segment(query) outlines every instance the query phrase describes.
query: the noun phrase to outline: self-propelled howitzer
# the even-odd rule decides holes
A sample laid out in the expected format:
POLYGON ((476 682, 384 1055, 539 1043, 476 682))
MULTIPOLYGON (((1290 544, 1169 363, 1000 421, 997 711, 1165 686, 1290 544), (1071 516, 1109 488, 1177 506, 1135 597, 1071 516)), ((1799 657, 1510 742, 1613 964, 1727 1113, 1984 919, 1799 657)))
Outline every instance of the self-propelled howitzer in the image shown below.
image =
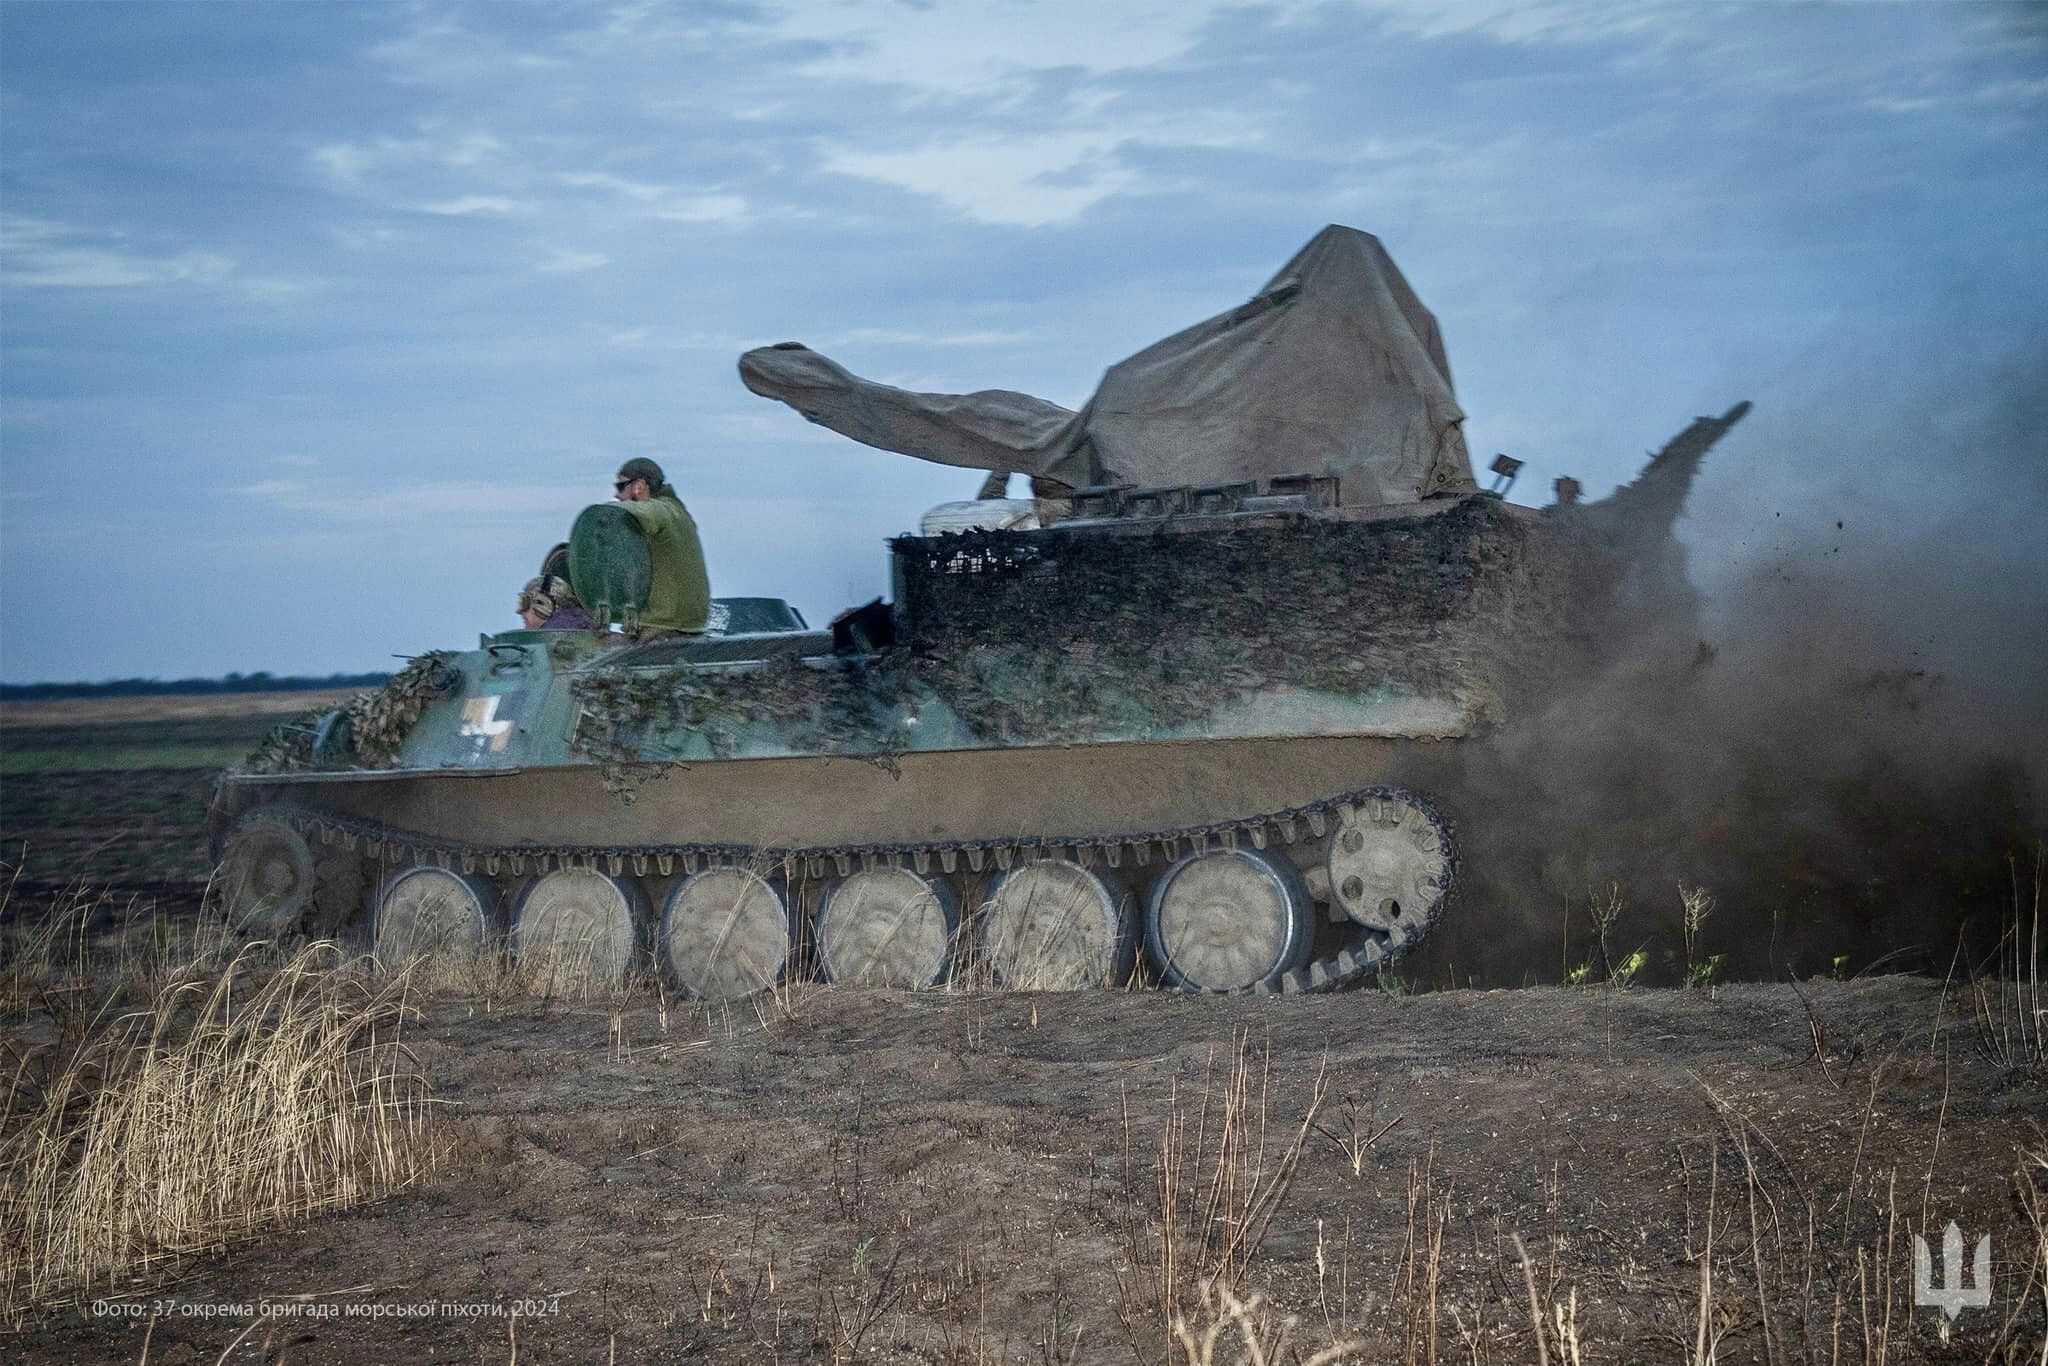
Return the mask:
MULTIPOLYGON (((1119 362, 1078 412, 1007 390, 922 395, 875 384, 794 343, 742 356, 745 384, 860 442, 943 463, 1033 476, 1036 498, 943 505, 889 546, 892 594, 814 631, 777 599, 722 599, 702 636, 516 630, 484 637, 476 650, 417 658, 383 690, 272 741, 224 779, 213 815, 230 911, 256 932, 364 927, 383 958, 504 943, 522 966, 616 978, 644 961, 699 998, 739 995, 813 968, 830 981, 925 987, 970 971, 1012 988, 1121 984, 1143 963, 1152 981, 1191 991, 1309 991, 1353 981, 1420 943, 1443 911, 1459 864, 1449 815, 1460 794, 1419 790, 1429 756, 1476 737, 1626 643, 1636 622, 1690 606, 1672 527, 1702 456, 1747 408, 1696 421, 1611 499, 1532 511, 1475 490, 1438 327, 1374 238, 1325 228, 1253 300, 1119 362)), ((601 504, 577 519, 570 574, 580 600, 631 629, 652 577, 631 519, 601 504)))
POLYGON ((1518 704, 1583 664, 1613 599, 1654 565, 1697 461, 1745 409, 1688 428, 1632 486, 1601 503, 1530 511, 1479 493, 1391 510, 1343 509, 1314 477, 1295 488, 1081 489, 1046 528, 904 535, 889 546, 895 595, 814 631, 778 600, 722 599, 701 638, 518 630, 485 636, 476 650, 417 658, 385 689, 269 745, 224 780, 215 813, 231 910, 253 931, 366 929, 382 956, 506 942, 515 958, 613 977, 646 960, 701 998, 747 993, 803 969, 836 981, 931 986, 973 966, 1011 987, 1121 983, 1141 957, 1154 980, 1180 989, 1309 991, 1352 981, 1417 944, 1442 911, 1458 862, 1449 818, 1457 793, 1423 794, 1403 781, 1419 753, 1484 734, 1518 704))

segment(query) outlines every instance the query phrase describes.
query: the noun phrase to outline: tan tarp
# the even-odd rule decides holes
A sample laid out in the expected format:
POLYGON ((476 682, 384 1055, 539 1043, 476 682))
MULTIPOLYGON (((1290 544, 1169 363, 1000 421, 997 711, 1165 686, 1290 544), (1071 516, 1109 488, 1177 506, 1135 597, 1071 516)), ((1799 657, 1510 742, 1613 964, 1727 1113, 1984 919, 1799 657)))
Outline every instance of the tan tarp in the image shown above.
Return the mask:
POLYGON ((1388 505, 1475 487, 1440 331, 1376 237, 1334 224, 1316 235, 1249 303, 1160 341, 1111 368, 1079 414, 1010 390, 961 395, 911 393, 862 380, 817 353, 792 344, 748 352, 741 360, 742 378, 753 391, 784 401, 811 419, 867 444, 947 464, 1031 474, 1070 484, 1187 485, 1270 479, 1291 474, 1335 474, 1345 505, 1388 505))

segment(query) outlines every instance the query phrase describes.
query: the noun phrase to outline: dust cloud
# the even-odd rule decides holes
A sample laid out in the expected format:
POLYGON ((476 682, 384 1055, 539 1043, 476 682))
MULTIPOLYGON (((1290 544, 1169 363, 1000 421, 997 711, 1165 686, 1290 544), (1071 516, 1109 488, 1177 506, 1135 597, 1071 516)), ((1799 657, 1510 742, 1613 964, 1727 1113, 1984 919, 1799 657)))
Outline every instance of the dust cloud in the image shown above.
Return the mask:
POLYGON ((1408 970, 1418 984, 1556 982, 1575 966, 1645 950, 1644 981, 1677 981, 1685 970, 1679 884, 1706 887, 1716 900, 1695 955, 1725 954, 1724 976, 1749 978, 1883 970, 1962 971, 1992 954, 2018 897, 2032 915, 2036 855, 2048 826, 2048 532, 2048 346, 1992 366, 1883 371, 1770 412, 1770 398, 1707 459, 1680 527, 1698 594, 1665 595, 1660 612, 1612 622, 1610 665, 1522 712, 1487 741, 1439 757, 1430 778, 1452 793, 1465 863, 1447 917, 1408 970), (1619 888, 1625 906, 1602 948, 1589 909, 1619 888))

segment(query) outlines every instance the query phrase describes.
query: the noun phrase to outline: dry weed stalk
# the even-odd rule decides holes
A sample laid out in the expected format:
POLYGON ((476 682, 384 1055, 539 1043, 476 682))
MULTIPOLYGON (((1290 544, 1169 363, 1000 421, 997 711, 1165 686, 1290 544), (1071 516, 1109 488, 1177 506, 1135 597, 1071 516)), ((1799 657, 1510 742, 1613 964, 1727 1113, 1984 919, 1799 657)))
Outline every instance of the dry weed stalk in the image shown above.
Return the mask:
POLYGON ((47 908, 33 913, 14 904, 19 868, 0 895, 0 926, 6 927, 0 946, 0 1015, 14 1016, 39 1006, 59 1010, 58 1001, 149 997, 170 983, 217 971, 244 946, 241 940, 217 914, 179 920, 163 915, 154 901, 134 896, 117 906, 112 895, 76 880, 47 908))
POLYGON ((1347 1360, 1359 1360, 1364 1343, 1352 1340, 1331 1344, 1304 1357, 1291 1339, 1298 1320, 1272 1312, 1261 1295, 1254 1294, 1242 1299, 1220 1283, 1208 1282, 1200 1286, 1193 1322, 1186 1313, 1175 1314, 1171 1327, 1185 1366, 1222 1366, 1229 1358, 1219 1358, 1218 1352, 1229 1346, 1238 1347, 1237 1366, 1295 1366, 1333 1366, 1347 1360), (1226 1342, 1226 1335, 1234 1335, 1235 1343, 1226 1342))
POLYGON ((2037 847, 2033 861, 2031 908, 2026 905, 2017 860, 2009 861, 2012 888, 2011 914, 1997 947, 1997 969, 1988 983, 1973 972, 1970 995, 1979 1051, 2005 1072, 2048 1068, 2048 999, 2041 990, 2041 929, 2044 877, 2048 848, 2037 847))
POLYGON ((1450 1191, 1447 1184, 1440 1185, 1435 1172, 1436 1149, 1432 1143, 1423 1164, 1411 1163, 1407 1186, 1407 1208, 1403 1251, 1389 1295, 1389 1303, 1407 1306, 1403 1323, 1404 1361, 1436 1361, 1438 1345, 1438 1303, 1442 1280, 1443 1247, 1450 1216, 1450 1191))
POLYGON ((1207 1059, 1199 1108, 1190 1116, 1177 1083, 1171 1092, 1150 1182, 1149 1240, 1135 1213, 1142 1200, 1130 1163, 1130 1118, 1126 1106, 1124 1129, 1129 1275, 1119 1275, 1120 1315, 1135 1351, 1149 1324, 1162 1334, 1168 1359, 1180 1338, 1177 1326, 1216 1293, 1238 1294, 1290 1187, 1328 1089, 1326 1057, 1319 1063, 1303 1118, 1290 1134, 1268 1132, 1273 1083, 1270 1043, 1255 1053, 1243 1028, 1233 1038, 1228 1072, 1220 1075, 1214 1048, 1207 1059))
MULTIPOLYGON (((1823 1205, 1765 1131, 1737 1105, 1702 1082, 1725 1131, 1711 1142, 1704 1243, 1697 1253, 1697 1291, 1690 1298, 1685 1339, 1689 1366, 1705 1366, 1722 1359, 1724 1340, 1742 1338, 1744 1355, 1766 1363, 1859 1361, 1868 1366, 1918 1358, 1917 1323, 1910 1317, 1906 1260, 1907 1238, 1917 1227, 1899 1208, 1897 1168, 1866 1173, 1861 1137, 1841 1197, 1845 1209, 1834 1241, 1822 1239, 1823 1205), (1739 1159, 1742 1188, 1739 1198, 1720 1199, 1719 1166, 1724 1153, 1739 1159), (1860 1238, 1851 1236, 1851 1217, 1866 1183, 1871 1187, 1871 1229, 1860 1238)), ((1877 1088, 1874 1079, 1860 1127, 1867 1138, 1877 1088)), ((1937 1316, 1931 1327, 1946 1342, 1947 1324, 1937 1316)), ((2022 1316, 2017 1303, 2001 1344, 2022 1316)), ((2048 1277, 2048 1242, 2039 1264, 2048 1277)), ((1693 1218, 1688 1200, 1688 1248, 1693 1218)))
POLYGON ((1345 1122, 1341 1131, 1320 1124, 1312 1125, 1315 1132, 1330 1141, 1344 1156, 1354 1179, 1362 1178, 1365 1157, 1384 1136, 1405 1119, 1405 1113, 1375 1127, 1377 1112, 1369 1117, 1362 1116, 1356 1095, 1347 1095, 1339 1106, 1345 1122))
MULTIPOLYGON (((2014 1177, 2014 1185, 2019 1204, 2025 1215, 2031 1236, 2026 1258, 2026 1281, 2012 1298, 2013 1309, 2001 1328, 1998 1341, 2002 1344, 2014 1340, 2020 1317, 2033 1299, 2038 1298, 2044 1321, 2048 1321, 2048 1187, 2048 1146, 2036 1146, 2025 1153, 2014 1177)), ((2039 1366, 2048 1366, 2048 1330, 2043 1331, 2039 1366)))
POLYGON ((1589 894, 1588 903, 1589 915, 1595 930, 1596 939, 1601 955, 1603 977, 1610 982, 1615 981, 1618 965, 1614 956, 1611 941, 1612 933, 1627 908, 1627 897, 1618 881, 1610 882, 1606 892, 1589 894))
POLYGON ((1725 954, 1706 955, 1702 951, 1703 930, 1715 907, 1715 897, 1704 886, 1688 886, 1681 881, 1678 886, 1682 911, 1681 926, 1685 965, 1685 985, 1697 989, 1711 989, 1725 961, 1725 954))
POLYGON ((0 1302, 10 1314, 96 1281, 107 1282, 161 1257, 210 1248, 279 1221, 369 1201, 416 1182, 436 1164, 427 1082, 400 1038, 408 1011, 405 979, 375 983, 330 944, 316 942, 265 975, 260 944, 235 957, 213 983, 190 979, 167 987, 144 1009, 94 1020, 77 1039, 20 1061, 0 1105, 0 1302))

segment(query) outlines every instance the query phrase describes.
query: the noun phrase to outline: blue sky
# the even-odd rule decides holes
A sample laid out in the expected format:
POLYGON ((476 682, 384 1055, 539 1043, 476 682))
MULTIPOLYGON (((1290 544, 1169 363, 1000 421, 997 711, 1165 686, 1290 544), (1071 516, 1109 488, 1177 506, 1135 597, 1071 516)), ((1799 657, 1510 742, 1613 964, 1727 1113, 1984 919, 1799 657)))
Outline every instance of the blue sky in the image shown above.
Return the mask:
POLYGON ((511 625, 514 591, 626 455, 660 458, 702 525, 716 592, 788 596, 815 621, 884 590, 883 540, 977 479, 853 445, 742 389, 733 362, 747 346, 801 339, 871 378, 926 389, 1016 388, 1075 406, 1110 362, 1244 298, 1326 221, 1377 232, 1442 324, 1475 457, 1504 449, 1529 461, 1517 497, 1540 502, 1562 472, 1602 494, 1691 417, 1752 398, 1758 409, 1708 466, 1685 532, 1709 581, 1809 552, 1843 518, 1853 555, 1965 524, 1982 564, 2039 575, 2044 452, 2010 410, 2048 377, 2048 21, 2039 7, 1643 5, 1052 3, 118 5, 5 3, 0 25, 0 679, 353 670, 511 625))

